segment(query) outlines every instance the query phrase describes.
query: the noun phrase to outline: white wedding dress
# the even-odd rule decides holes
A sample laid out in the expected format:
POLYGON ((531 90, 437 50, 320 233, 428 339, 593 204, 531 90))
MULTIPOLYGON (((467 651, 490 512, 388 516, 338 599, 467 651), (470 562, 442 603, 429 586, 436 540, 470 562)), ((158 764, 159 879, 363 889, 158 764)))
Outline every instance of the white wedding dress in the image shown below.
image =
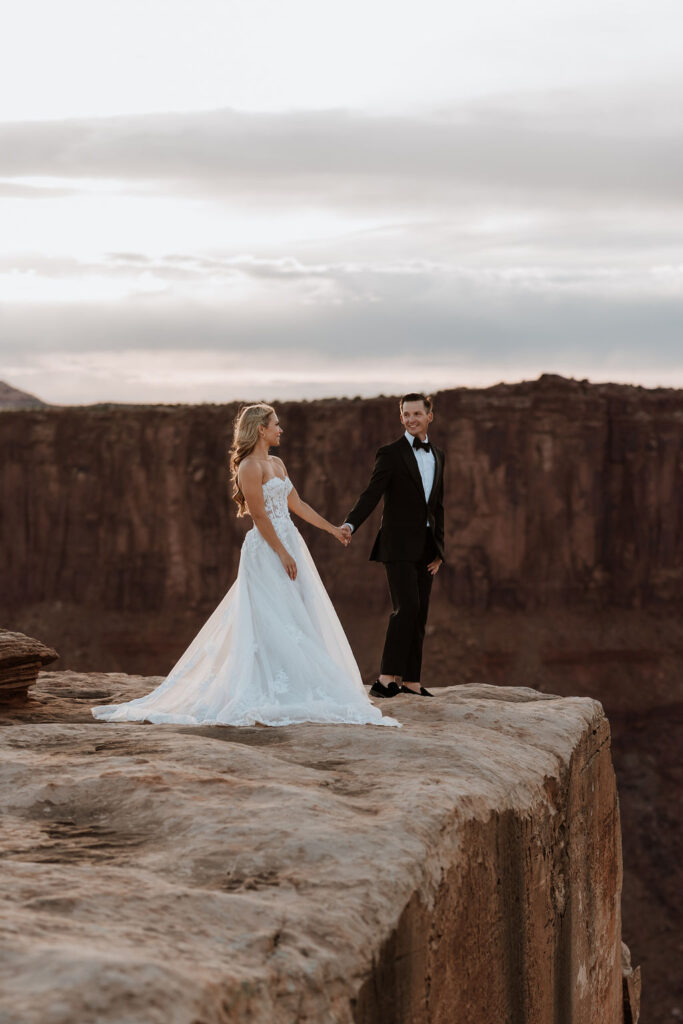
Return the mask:
POLYGON ((193 725, 281 726, 304 722, 398 726, 397 720, 384 716, 368 699, 350 646, 305 543, 289 515, 287 497, 293 486, 288 478, 273 477, 263 485, 265 507, 277 533, 297 563, 297 578, 293 582, 286 573, 278 556, 255 526, 246 535, 242 547, 237 579, 165 680, 148 695, 122 704, 92 707, 95 719, 111 722, 141 721, 193 725))

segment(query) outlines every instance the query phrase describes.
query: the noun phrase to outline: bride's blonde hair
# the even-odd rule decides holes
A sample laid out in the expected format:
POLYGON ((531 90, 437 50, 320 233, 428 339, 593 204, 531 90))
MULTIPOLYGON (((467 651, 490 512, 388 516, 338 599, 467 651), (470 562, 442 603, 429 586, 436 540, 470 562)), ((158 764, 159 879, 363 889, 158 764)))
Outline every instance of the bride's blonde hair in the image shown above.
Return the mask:
POLYGON ((248 513, 246 500, 238 484, 238 470, 241 463, 253 450, 259 439, 259 426, 267 426, 270 417, 275 411, 271 406, 265 403, 258 403, 241 408, 235 420, 234 427, 233 442, 230 452, 230 468, 233 487, 232 497, 238 507, 237 516, 241 517, 248 513))

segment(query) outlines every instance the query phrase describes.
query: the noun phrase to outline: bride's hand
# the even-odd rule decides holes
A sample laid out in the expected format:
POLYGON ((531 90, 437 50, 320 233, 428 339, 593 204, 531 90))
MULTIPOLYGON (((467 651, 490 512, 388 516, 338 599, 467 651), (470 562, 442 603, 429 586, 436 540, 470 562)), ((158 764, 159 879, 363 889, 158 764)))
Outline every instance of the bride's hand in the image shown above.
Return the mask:
POLYGON ((344 547, 348 546, 350 542, 350 531, 346 530, 346 531, 339 527, 333 527, 331 531, 331 535, 337 539, 344 547))
POLYGON ((279 556, 286 573, 291 580, 295 580, 297 576, 297 567, 296 562, 292 556, 286 551, 285 551, 279 556))

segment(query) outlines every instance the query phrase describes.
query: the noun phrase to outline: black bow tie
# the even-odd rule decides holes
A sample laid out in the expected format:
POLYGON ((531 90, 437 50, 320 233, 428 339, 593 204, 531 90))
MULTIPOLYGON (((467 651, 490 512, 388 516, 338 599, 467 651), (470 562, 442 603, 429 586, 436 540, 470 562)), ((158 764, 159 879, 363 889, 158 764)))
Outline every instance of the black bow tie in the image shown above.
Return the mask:
POLYGON ((423 449, 427 451, 431 451, 431 444, 427 441, 420 441, 420 438, 414 437, 412 445, 415 450, 423 449))

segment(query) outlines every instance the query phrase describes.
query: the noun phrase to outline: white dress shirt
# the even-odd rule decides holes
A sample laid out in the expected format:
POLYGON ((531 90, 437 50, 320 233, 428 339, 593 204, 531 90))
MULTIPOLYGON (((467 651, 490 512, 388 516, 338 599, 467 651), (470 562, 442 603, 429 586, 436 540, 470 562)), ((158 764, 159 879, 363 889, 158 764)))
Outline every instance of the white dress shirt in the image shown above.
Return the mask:
MULTIPOLYGON (((423 448, 417 449, 413 448, 413 436, 406 430, 404 436, 411 446, 418 465, 418 469, 421 477, 425 495, 425 500, 428 502, 433 485, 435 476, 436 462, 433 450, 427 451, 423 448)), ((345 526, 349 526, 352 532, 354 531, 353 525, 349 523, 344 523, 345 526)), ((425 442, 428 442, 428 436, 425 436, 425 442)), ((426 524, 429 525, 429 519, 426 524)))
MULTIPOLYGON (((427 451, 423 448, 417 449, 413 448, 413 452, 417 460, 419 470, 422 481, 425 494, 425 500, 428 501, 433 486, 436 462, 433 450, 427 451)), ((412 449, 414 439, 412 435, 406 430, 404 435, 412 449)), ((428 436, 425 436, 425 442, 428 442, 428 436)))

